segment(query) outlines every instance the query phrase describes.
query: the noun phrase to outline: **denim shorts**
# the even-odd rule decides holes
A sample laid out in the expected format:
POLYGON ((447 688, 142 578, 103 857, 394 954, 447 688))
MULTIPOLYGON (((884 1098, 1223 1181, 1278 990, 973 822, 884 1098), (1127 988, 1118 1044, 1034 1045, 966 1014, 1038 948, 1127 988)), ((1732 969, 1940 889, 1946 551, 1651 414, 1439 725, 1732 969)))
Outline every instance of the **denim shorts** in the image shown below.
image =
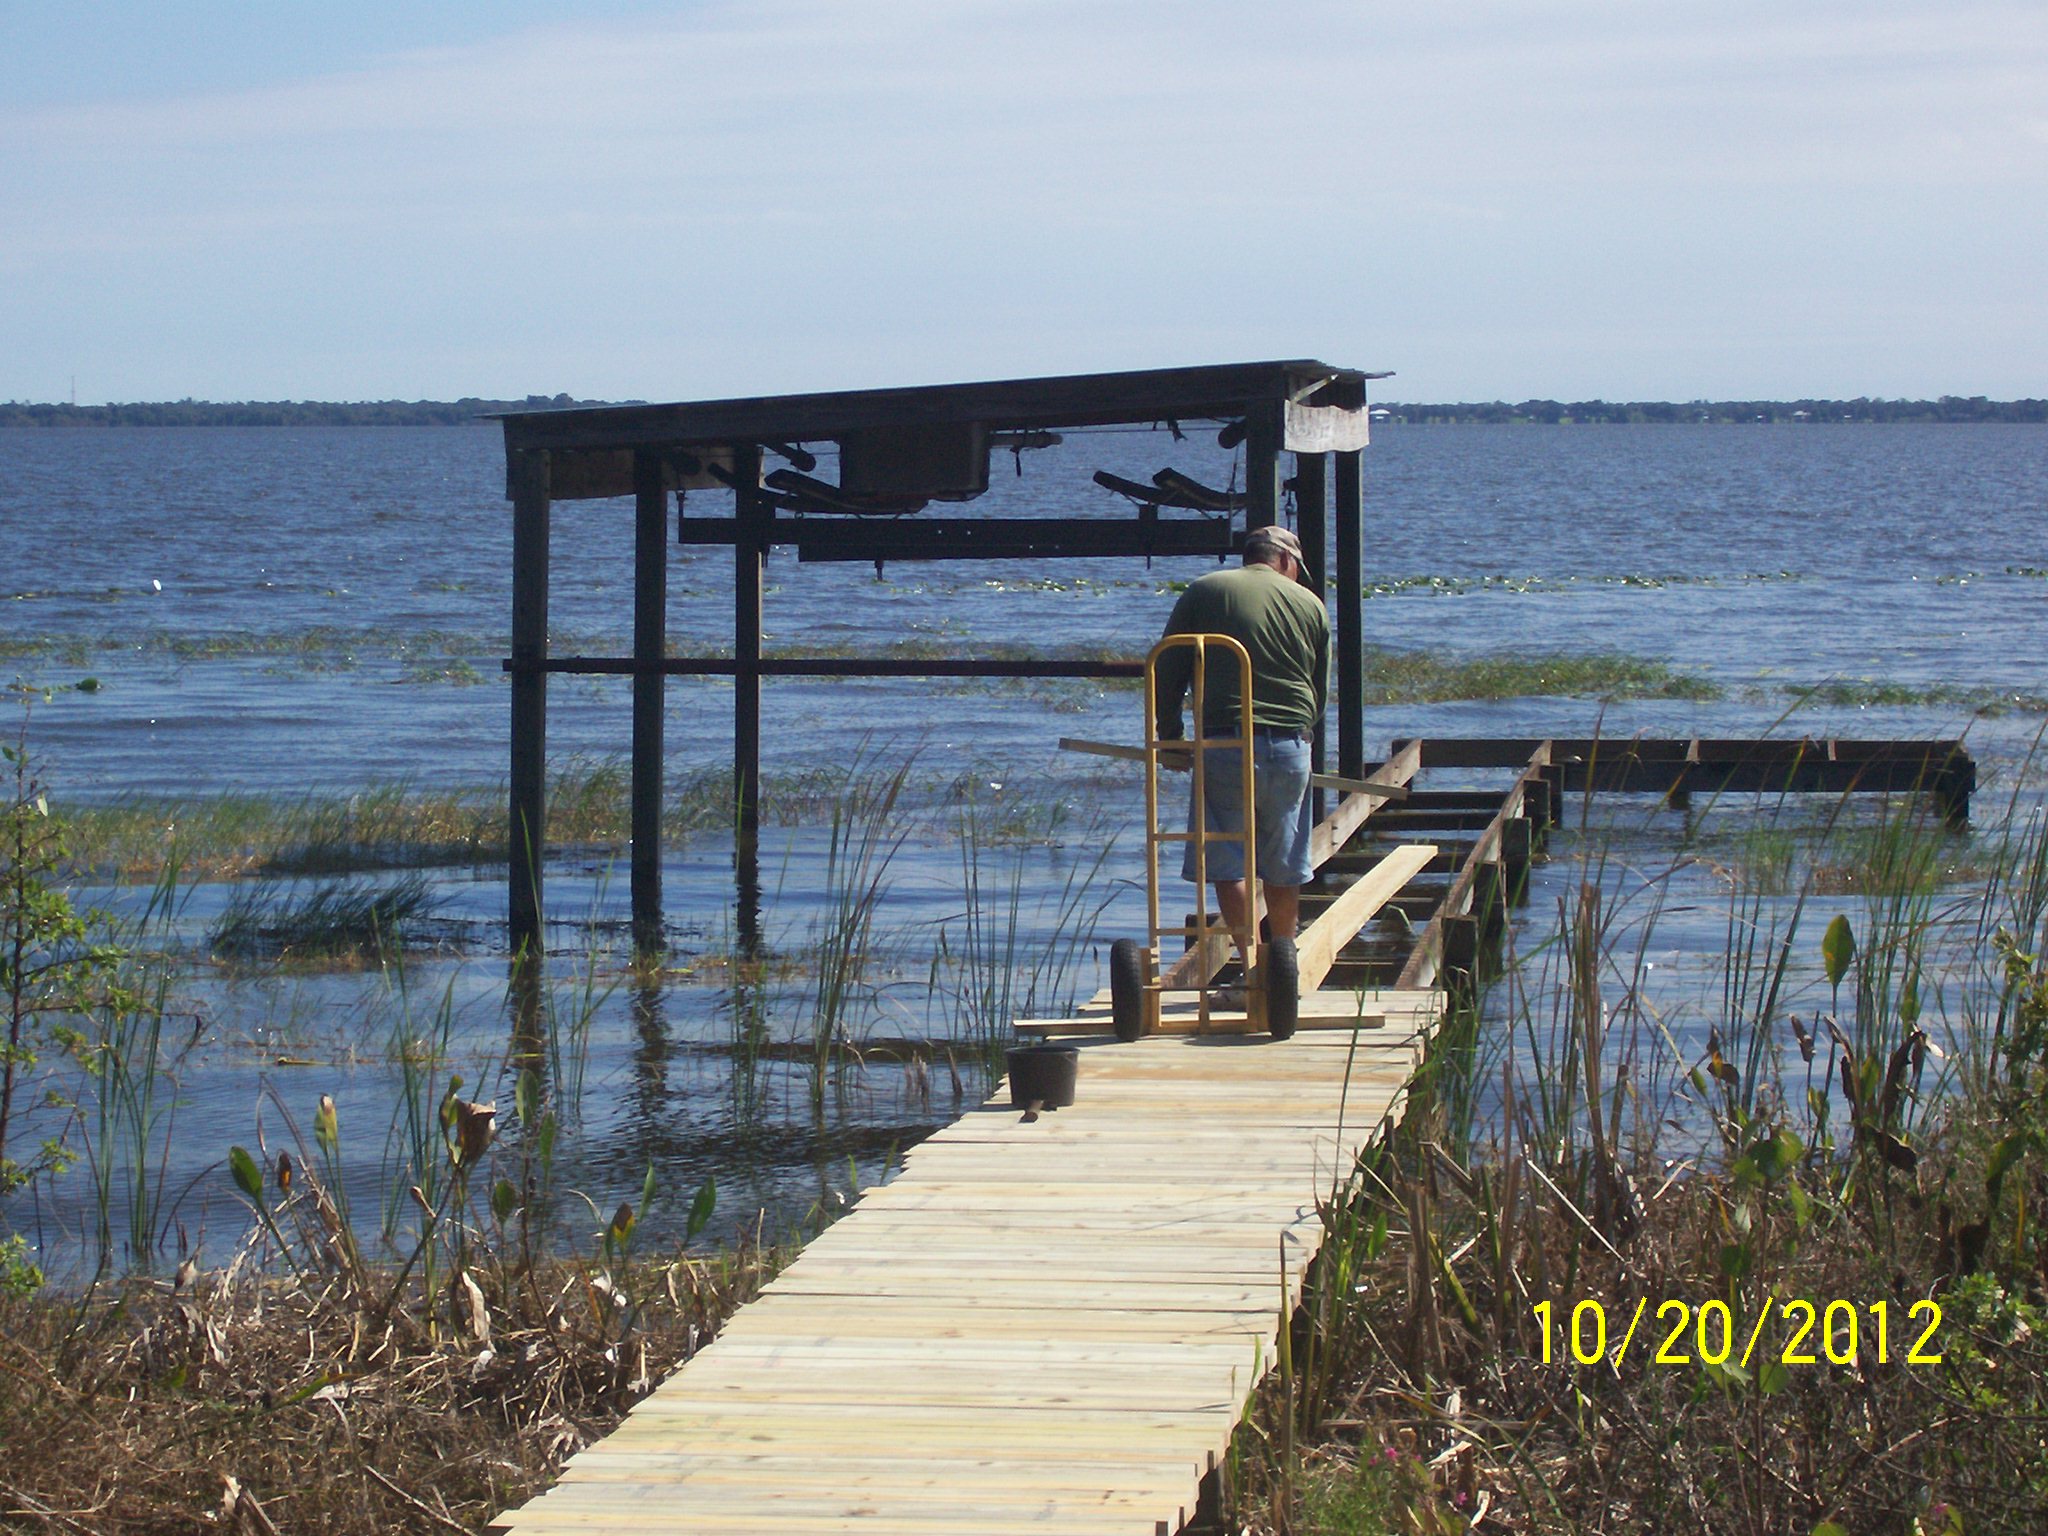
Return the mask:
MULTIPOLYGON (((1260 733, 1253 740, 1257 872, 1261 881, 1283 886, 1305 885, 1313 875, 1310 857, 1312 818, 1308 792, 1311 769, 1311 745, 1298 737, 1260 733)), ((1211 833, 1242 831, 1241 759, 1238 747, 1220 747, 1204 751, 1206 826, 1211 833)), ((1243 844, 1236 841, 1210 842, 1205 849, 1208 880, 1242 880, 1244 873, 1243 844)), ((1196 880, 1193 843, 1189 844, 1183 858, 1182 878, 1196 880)), ((1189 831, 1195 830, 1192 786, 1189 799, 1189 831)))

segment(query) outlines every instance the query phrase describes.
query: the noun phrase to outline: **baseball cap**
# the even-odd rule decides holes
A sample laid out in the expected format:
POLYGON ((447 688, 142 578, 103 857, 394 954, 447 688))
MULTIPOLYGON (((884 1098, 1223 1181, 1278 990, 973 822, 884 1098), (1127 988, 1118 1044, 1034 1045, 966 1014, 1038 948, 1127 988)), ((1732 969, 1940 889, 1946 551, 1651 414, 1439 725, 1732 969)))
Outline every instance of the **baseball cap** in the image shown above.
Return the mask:
POLYGON ((1248 558, 1261 553, 1279 553, 1290 557, 1298 563, 1304 563, 1302 546, 1295 532, 1278 525, 1269 525, 1249 531, 1245 543, 1245 553, 1248 558))

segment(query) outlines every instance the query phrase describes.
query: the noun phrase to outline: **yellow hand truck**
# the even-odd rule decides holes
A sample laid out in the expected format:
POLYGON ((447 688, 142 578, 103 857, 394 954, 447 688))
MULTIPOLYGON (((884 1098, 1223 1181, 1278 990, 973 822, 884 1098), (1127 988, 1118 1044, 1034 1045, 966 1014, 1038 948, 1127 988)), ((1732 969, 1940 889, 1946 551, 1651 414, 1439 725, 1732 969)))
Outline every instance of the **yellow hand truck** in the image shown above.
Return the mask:
POLYGON ((1197 993, 1197 1031, 1211 1031, 1210 980, 1227 960, 1231 942, 1248 959, 1243 980, 1245 1028, 1285 1039, 1294 1034, 1298 1016, 1298 967, 1293 939, 1257 940, 1261 896, 1256 864, 1257 831, 1253 789, 1252 668, 1248 652, 1236 639, 1222 634, 1175 634, 1161 639, 1146 658, 1144 747, 1148 944, 1122 938, 1112 944, 1109 957, 1112 1020, 1117 1038, 1128 1042, 1159 1031, 1167 992, 1191 989, 1197 993), (1184 741, 1164 740, 1156 734, 1157 669, 1162 656, 1176 649, 1192 649, 1192 736, 1184 741), (1216 842, 1242 843, 1248 926, 1237 930, 1209 914, 1207 847, 1216 842), (1206 824, 1208 751, 1234 747, 1245 818, 1241 832, 1211 832, 1206 824), (1238 665, 1240 713, 1237 737, 1205 736, 1205 685, 1208 654, 1213 647, 1238 665), (1159 864, 1162 846, 1192 843, 1196 907, 1192 923, 1162 924, 1159 864), (1159 776, 1163 757, 1190 757, 1192 807, 1189 831, 1167 831, 1160 827, 1159 776), (1180 936, 1188 953, 1163 973, 1159 961, 1161 939, 1180 936))

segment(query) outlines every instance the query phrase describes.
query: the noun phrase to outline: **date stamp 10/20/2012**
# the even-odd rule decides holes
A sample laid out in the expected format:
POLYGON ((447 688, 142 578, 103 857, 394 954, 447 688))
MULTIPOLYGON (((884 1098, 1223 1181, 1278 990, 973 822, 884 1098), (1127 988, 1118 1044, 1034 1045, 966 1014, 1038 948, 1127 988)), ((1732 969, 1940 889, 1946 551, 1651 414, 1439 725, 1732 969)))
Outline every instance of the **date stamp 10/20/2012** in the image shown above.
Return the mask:
POLYGON ((1541 1363, 1569 1360, 1583 1366, 1606 1364, 1618 1370, 1633 1346, 1648 1351, 1649 1364, 1668 1367, 1737 1365, 1749 1370, 1757 1359, 1788 1368, 1823 1365, 1888 1364, 1896 1359, 1913 1366, 1937 1365, 1943 1360, 1936 1343, 1943 1315, 1939 1302, 1924 1298, 1901 1307, 1884 1299, 1860 1305, 1844 1299, 1820 1300, 1766 1298, 1753 1321, 1740 1320, 1729 1303, 1715 1298, 1698 1304, 1675 1298, 1659 1302, 1652 1313, 1649 1297, 1640 1298, 1612 1347, 1607 1307, 1598 1299, 1581 1300, 1564 1314, 1548 1299, 1531 1308, 1541 1330, 1541 1363))

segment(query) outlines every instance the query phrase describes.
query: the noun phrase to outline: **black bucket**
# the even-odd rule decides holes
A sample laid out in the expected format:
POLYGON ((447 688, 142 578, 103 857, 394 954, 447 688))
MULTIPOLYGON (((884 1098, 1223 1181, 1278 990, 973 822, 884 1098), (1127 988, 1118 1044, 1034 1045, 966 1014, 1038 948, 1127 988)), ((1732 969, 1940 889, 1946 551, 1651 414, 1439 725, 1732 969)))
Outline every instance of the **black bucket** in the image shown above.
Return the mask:
POLYGON ((1079 1052, 1076 1047, 1040 1043, 1010 1048, 1005 1054, 1012 1107, 1026 1110, 1035 1103, 1042 1109, 1054 1109, 1072 1104, 1075 1099, 1079 1052))

